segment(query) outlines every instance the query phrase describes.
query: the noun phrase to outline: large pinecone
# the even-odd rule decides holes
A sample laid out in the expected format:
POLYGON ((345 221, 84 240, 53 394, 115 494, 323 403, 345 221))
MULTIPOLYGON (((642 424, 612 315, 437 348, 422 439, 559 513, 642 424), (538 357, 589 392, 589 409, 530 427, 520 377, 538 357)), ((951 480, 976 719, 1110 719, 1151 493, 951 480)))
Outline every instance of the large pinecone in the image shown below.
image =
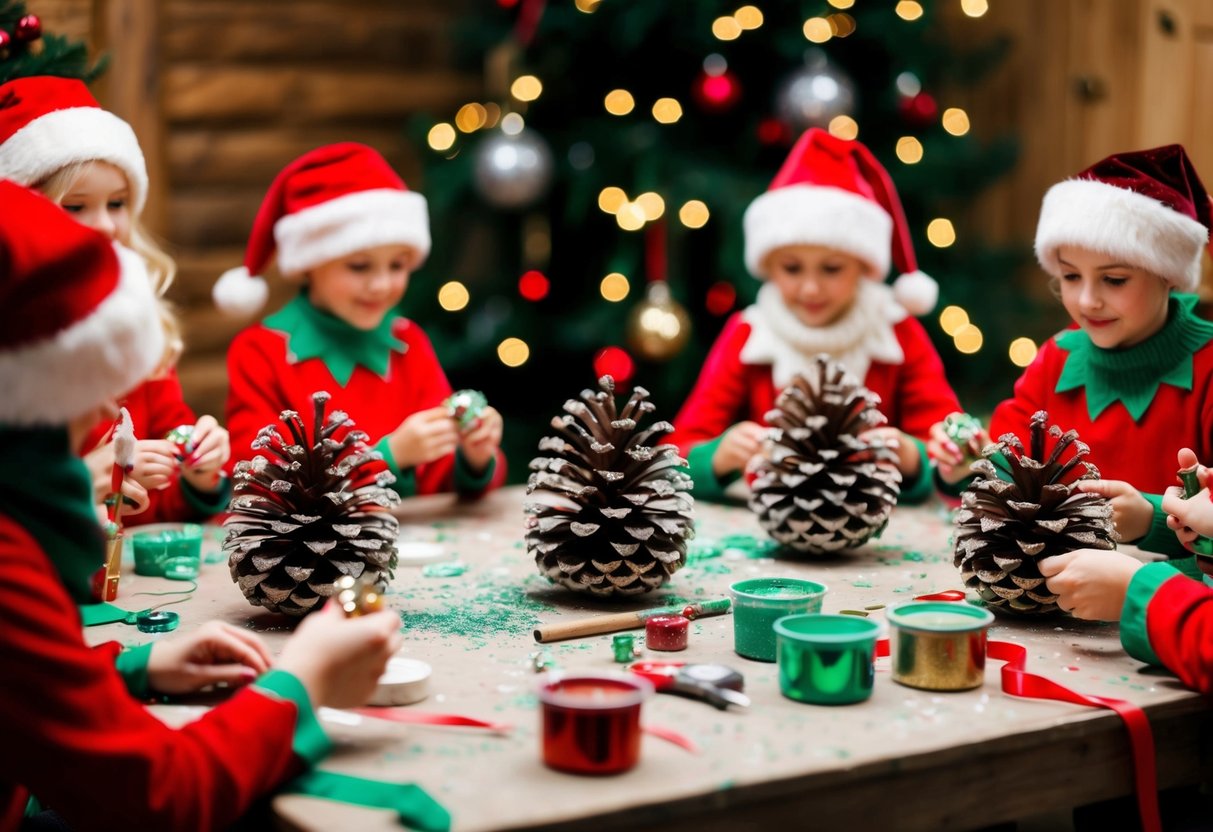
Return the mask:
POLYGON ((686 563, 687 544, 694 534, 692 482, 682 469, 686 464, 672 444, 656 445, 656 439, 674 430, 667 421, 657 422, 642 430, 638 426, 642 417, 655 409, 644 389, 637 386, 621 412, 617 413, 611 376, 600 378, 601 392, 584 390, 578 400, 565 401, 566 415, 554 417, 551 424, 556 435, 543 437, 538 445, 542 454, 531 461, 528 489, 526 544, 542 574, 565 587, 598 595, 637 594, 658 588, 686 563))
POLYGON ((775 408, 764 416, 771 429, 769 450, 755 466, 749 504, 762 526, 776 541, 802 553, 823 554, 857 547, 884 528, 900 494, 901 475, 895 466, 898 454, 881 439, 863 440, 858 435, 885 422, 884 416, 876 409, 880 398, 863 387, 843 366, 824 355, 816 356, 806 378, 798 373, 778 397, 775 408))
POLYGON ((334 582, 344 575, 373 578, 380 591, 385 590, 396 563, 397 519, 388 511, 400 498, 386 486, 395 480, 390 472, 373 473, 368 464, 382 457, 368 446, 366 433, 350 429, 339 442, 333 434, 354 424, 343 411, 335 411, 324 420, 329 393, 313 393, 314 417, 311 440, 298 413, 287 410, 279 415, 293 439, 288 443, 274 424, 261 429, 251 447, 260 454, 236 465, 234 491, 223 549, 229 553, 230 574, 251 604, 290 615, 302 616, 335 591, 334 582))
POLYGON ((1007 433, 983 450, 983 458, 971 466, 978 477, 962 495, 962 506, 955 516, 955 561, 967 586, 975 590, 991 608, 1027 615, 1057 611, 1056 596, 1049 592, 1037 566, 1038 560, 1082 547, 1114 549, 1116 537, 1111 524, 1112 505, 1105 497, 1076 490, 1078 481, 1099 479, 1099 469, 1082 459, 1090 451, 1073 430, 1063 433, 1057 425, 1046 428, 1048 413, 1039 410, 1031 419, 1031 449, 1028 455, 1016 434, 1007 433), (1046 459, 1046 435, 1058 440, 1046 459), (1070 447, 1075 452, 1063 461, 1070 447))

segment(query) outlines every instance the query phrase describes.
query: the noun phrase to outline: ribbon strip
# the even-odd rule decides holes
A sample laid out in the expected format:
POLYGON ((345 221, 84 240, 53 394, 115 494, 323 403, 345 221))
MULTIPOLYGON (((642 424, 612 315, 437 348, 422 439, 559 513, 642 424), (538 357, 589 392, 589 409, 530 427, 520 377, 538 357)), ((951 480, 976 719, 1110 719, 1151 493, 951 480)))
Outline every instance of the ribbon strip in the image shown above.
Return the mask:
POLYGON ((926 594, 914 597, 914 601, 932 601, 955 602, 964 601, 966 597, 964 591, 953 589, 934 593, 926 594))
POLYGON ((414 784, 388 782, 317 770, 311 770, 286 784, 281 791, 374 808, 390 809, 396 812, 401 823, 420 832, 449 832, 451 825, 451 817, 448 811, 422 788, 414 784))
POLYGON ((652 736, 669 742, 691 753, 695 754, 699 753, 699 748, 693 741, 684 735, 672 729, 663 726, 649 725, 642 725, 640 730, 652 736))
MULTIPOLYGON (((1140 817, 1144 832, 1162 832, 1158 806, 1154 743, 1150 726, 1144 711, 1135 704, 1123 700, 1080 693, 1044 677, 1026 671, 1027 649, 1020 644, 990 640, 987 646, 988 658, 1005 663, 1001 670, 1001 687, 1003 692, 1017 697, 1058 701, 1113 710, 1122 720, 1129 734, 1140 817)), ((887 657, 889 653, 889 639, 879 639, 876 646, 876 658, 887 657)))
POLYGON ((512 725, 501 723, 495 723, 471 717, 453 714, 441 714, 411 710, 399 707, 363 707, 348 710, 364 717, 406 724, 464 727, 483 729, 502 734, 509 734, 512 730, 512 725))

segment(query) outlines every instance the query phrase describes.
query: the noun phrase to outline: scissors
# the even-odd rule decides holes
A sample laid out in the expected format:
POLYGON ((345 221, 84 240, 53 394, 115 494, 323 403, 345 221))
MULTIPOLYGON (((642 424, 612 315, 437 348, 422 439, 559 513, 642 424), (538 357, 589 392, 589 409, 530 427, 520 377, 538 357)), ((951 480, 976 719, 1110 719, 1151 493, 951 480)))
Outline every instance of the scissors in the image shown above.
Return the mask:
POLYGON ((751 701, 742 691, 744 684, 743 675, 727 666, 716 664, 689 664, 681 662, 646 661, 632 664, 628 670, 650 681, 658 692, 673 693, 706 702, 723 711, 731 704, 741 707, 749 707, 751 701))

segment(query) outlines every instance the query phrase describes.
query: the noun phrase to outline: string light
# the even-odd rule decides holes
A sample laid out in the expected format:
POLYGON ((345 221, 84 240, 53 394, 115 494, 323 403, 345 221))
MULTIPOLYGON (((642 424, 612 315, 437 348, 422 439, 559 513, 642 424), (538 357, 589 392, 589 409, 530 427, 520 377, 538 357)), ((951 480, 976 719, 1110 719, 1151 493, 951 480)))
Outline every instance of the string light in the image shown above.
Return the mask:
POLYGON ((634 99, 631 93, 624 89, 615 89, 608 93, 604 100, 604 104, 605 108, 610 115, 621 116, 626 115, 634 109, 635 104, 634 99))
POLYGON ((529 270, 520 277, 518 285, 519 294, 525 299, 532 302, 538 302, 548 295, 550 288, 550 283, 547 277, 541 272, 537 270, 529 270))
POLYGON ((501 129, 504 134, 512 136, 517 135, 524 129, 525 125, 523 117, 518 113, 510 113, 501 118, 501 129))
POLYGON ((536 100, 542 92, 542 84, 538 78, 532 75, 526 75, 516 78, 511 87, 511 95, 520 101, 528 102, 536 100))
POLYGON ((675 98, 664 97, 659 99, 653 104, 652 113, 654 119, 663 124, 671 124, 677 122, 682 116, 683 112, 680 104, 675 98))
POLYGON ((736 289, 727 281, 718 281, 707 290, 705 301, 705 307, 712 315, 721 316, 731 311, 736 301, 736 289))
POLYGON ((803 33, 805 38, 811 42, 819 44, 827 42, 833 36, 833 32, 829 22, 824 18, 818 17, 814 17, 806 20, 803 26, 803 33))
POLYGON ((615 214, 619 209, 627 200, 626 194, 621 188, 614 186, 608 186, 601 191, 598 198, 598 204, 601 210, 609 214, 615 214))
POLYGON ((1025 367, 1032 363, 1036 356, 1038 349, 1036 344, 1032 339, 1025 337, 1020 337, 1013 340, 1010 345, 1008 351, 1010 359, 1017 367, 1025 367))
POLYGON ((764 17, 760 9, 752 5, 748 5, 740 8, 735 11, 733 16, 736 21, 742 30, 753 30, 761 27, 764 21, 764 17))
POLYGON ((630 289, 630 285, 626 276, 617 272, 612 272, 604 277, 600 283, 600 293, 605 300, 612 302, 620 302, 628 296, 630 289))
POLYGON ((973 354, 979 351, 983 344, 983 335, 980 329, 974 325, 970 323, 961 328, 954 336, 954 345, 959 352, 966 354, 973 354))
POLYGON ((851 8, 854 4, 855 0, 827 0, 832 7, 842 10, 851 8))
POLYGON ((847 140, 853 140, 857 138, 859 131, 859 127, 856 121, 849 116, 844 115, 840 115, 832 118, 828 125, 828 132, 836 137, 847 140))
POLYGON ((610 346, 602 349, 594 356, 593 365, 595 376, 610 375, 617 384, 626 384, 632 377, 635 367, 634 361, 627 352, 617 346, 610 346))
POLYGON ((729 41, 737 39, 740 35, 742 31, 742 26, 735 17, 729 16, 722 16, 713 21, 712 26, 712 33, 718 39, 724 41, 729 41))
POLYGON ((987 0, 961 0, 961 7, 964 14, 970 17, 977 18, 981 17, 987 12, 989 7, 987 0))
POLYGON ((939 320, 940 325, 944 332, 950 336, 955 336, 961 328, 969 324, 969 318, 966 311, 961 307, 953 305, 949 305, 940 313, 939 320))
POLYGON ((900 0, 894 10, 898 16, 907 21, 913 21, 918 19, 923 16, 924 11, 922 5, 914 0, 900 0))
POLYGON ((601 2, 601 0, 575 0, 576 8, 580 11, 587 14, 593 13, 597 9, 601 2))
POLYGON ((646 221, 652 221, 661 217, 664 213, 665 209, 665 205, 664 201, 660 195, 654 192, 647 192, 641 194, 636 198, 635 203, 641 211, 646 221))
POLYGON ((941 119, 942 125, 947 132, 954 136, 962 136, 969 132, 970 128, 970 122, 967 114, 962 108, 949 108, 944 111, 941 119))
POLYGON ((896 146, 896 154, 899 160, 906 164, 915 164, 922 160, 924 151, 921 143, 917 138, 910 136, 904 136, 899 139, 896 146))
POLYGON ((646 221, 645 213, 638 203, 633 201, 625 201, 616 212, 616 221, 620 228, 626 231, 636 231, 643 227, 646 221))
POLYGON ((843 13, 841 14, 831 14, 827 19, 833 35, 840 38, 845 38, 856 31, 856 23, 853 17, 848 14, 843 13))
POLYGON ((469 290, 459 281, 450 281, 441 286, 438 293, 438 300, 440 305, 445 311, 452 312, 460 311, 466 307, 470 299, 469 290))
POLYGON ((427 141, 431 149, 441 152, 450 149, 454 144, 456 137, 456 132, 454 127, 450 123, 442 122, 433 126, 428 133, 427 141))
POLYGON ((951 221, 945 218, 936 218, 931 221, 927 228, 927 236, 930 243, 935 246, 941 248, 946 248, 952 245, 956 239, 956 235, 955 230, 951 221))
POLYGON ((913 73, 909 71, 904 71, 898 75, 895 82, 898 91, 903 97, 911 98, 917 95, 921 90, 921 83, 919 78, 913 73))
POLYGON ((510 337, 500 342, 497 348, 497 353, 500 361, 508 367, 519 367, 529 359, 530 350, 525 341, 515 337, 510 337))
POLYGON ((495 103, 489 102, 484 105, 485 115, 485 122, 483 125, 484 128, 492 128, 496 126, 502 115, 500 106, 495 103))
POLYGON ((699 200, 690 200, 683 204, 679 211, 679 218, 681 223, 688 228, 697 229, 703 227, 710 217, 710 212, 705 203, 699 200))
POLYGON ((471 133, 483 127, 487 119, 487 111, 483 105, 474 102, 463 105, 458 111, 455 117, 455 126, 464 133, 471 133))

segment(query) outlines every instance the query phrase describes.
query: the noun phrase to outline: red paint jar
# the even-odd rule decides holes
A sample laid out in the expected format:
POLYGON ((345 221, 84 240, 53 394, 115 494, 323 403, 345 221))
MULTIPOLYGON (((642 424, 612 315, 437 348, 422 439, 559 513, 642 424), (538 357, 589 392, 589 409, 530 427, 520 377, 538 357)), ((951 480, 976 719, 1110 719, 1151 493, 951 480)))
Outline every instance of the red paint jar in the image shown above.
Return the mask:
POLYGON ((645 635, 645 644, 648 649, 659 651, 680 651, 686 649, 688 642, 689 619, 684 616, 675 614, 651 616, 646 620, 645 635))
POLYGON ((545 764, 557 770, 583 774, 613 774, 629 770, 638 763, 641 740, 640 712, 642 703, 653 690, 651 683, 637 676, 583 674, 553 676, 540 687, 542 760, 545 764))

